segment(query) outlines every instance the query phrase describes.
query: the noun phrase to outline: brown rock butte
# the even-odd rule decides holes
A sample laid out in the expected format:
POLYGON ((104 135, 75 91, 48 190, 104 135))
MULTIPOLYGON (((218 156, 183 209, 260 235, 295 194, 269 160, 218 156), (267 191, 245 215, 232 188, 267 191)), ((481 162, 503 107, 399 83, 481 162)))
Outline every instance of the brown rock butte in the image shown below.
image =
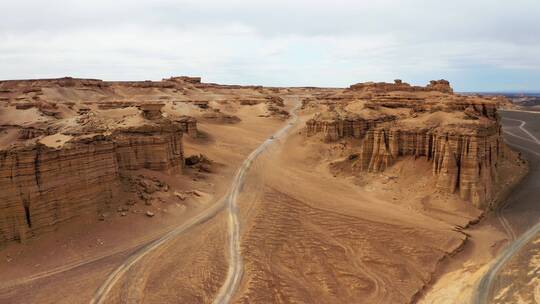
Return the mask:
POLYGON ((436 91, 446 93, 453 93, 450 83, 446 80, 432 80, 426 87, 416 86, 411 86, 410 84, 402 82, 400 79, 396 79, 393 83, 388 83, 382 82, 376 83, 372 82, 360 83, 349 86, 352 91, 366 91, 378 93, 396 91, 409 92, 436 91))
POLYGON ((200 77, 179 76, 157 81, 105 81, 97 79, 81 79, 73 78, 14 80, 0 81, 0 116, 6 119, 0 123, 0 207, 0 244, 14 240, 21 240, 56 228, 60 224, 82 214, 98 216, 123 199, 122 193, 130 190, 130 173, 142 168, 173 174, 181 173, 184 162, 182 138, 185 133, 193 138, 198 138, 197 120, 193 115, 214 123, 234 123, 240 121, 237 117, 212 106, 222 103, 240 103, 240 99, 262 101, 272 106, 271 112, 277 117, 285 115, 283 101, 277 94, 279 89, 265 91, 259 86, 243 86, 202 83, 200 77))
MULTIPOLYGON (((0 243, 39 234, 82 213, 97 215, 114 201, 122 191, 122 178, 131 171, 143 168, 171 173, 181 173, 183 164, 182 133, 197 137, 197 119, 188 115, 163 117, 164 102, 188 104, 201 113, 199 117, 205 121, 234 124, 239 118, 211 107, 214 100, 204 95, 189 95, 211 88, 216 92, 250 89, 258 94, 245 95, 223 94, 223 100, 248 105, 265 104, 268 113, 284 118, 290 115, 283 108, 283 99, 276 94, 285 89, 201 83, 200 77, 181 76, 155 81, 108 81, 72 78, 0 81, 1 100, 20 111, 39 111, 45 119, 27 124, 1 126, 14 129, 20 143, 0 149, 0 207, 4 212, 0 216, 0 243), (97 118, 95 112, 122 111, 128 108, 142 112, 141 122, 127 118, 111 129, 97 118), (59 134, 73 137, 56 147, 47 146, 39 142, 40 138, 59 134), (79 126, 59 128, 59 119, 69 120, 66 107, 73 113, 79 126), (53 99, 60 91, 79 96, 79 102, 53 99), (75 93, 79 91, 92 92, 93 99, 84 99, 75 93), (272 94, 259 94, 267 88, 272 94), (156 95, 173 91, 175 95, 156 95)), ((328 106, 329 110, 318 113, 305 124, 308 137, 320 134, 327 143, 349 137, 360 141, 361 147, 354 165, 359 171, 379 172, 384 170, 401 157, 407 156, 422 157, 432 162, 438 188, 447 192, 456 192, 480 208, 487 208, 494 197, 492 184, 498 180, 497 167, 506 154, 506 147, 502 140, 499 120, 496 109, 503 99, 455 95, 447 80, 431 81, 426 87, 414 86, 397 80, 393 83, 360 83, 345 89, 309 89, 311 98, 304 101, 303 108, 312 103, 328 106), (451 123, 423 121, 424 118, 438 113, 463 114, 459 121, 451 123)))
POLYGON ((189 135, 190 137, 195 138, 198 136, 197 121, 195 118, 188 116, 182 116, 177 118, 173 118, 174 121, 179 123, 182 129, 182 132, 189 135))
MULTIPOLYGON (((503 140, 499 118, 496 112, 498 100, 454 95, 447 81, 433 81, 426 87, 413 87, 396 79, 395 84, 377 83, 352 85, 350 90, 360 92, 352 95, 330 98, 320 97, 320 103, 329 105, 329 111, 317 113, 314 117, 306 122, 306 136, 321 134, 324 141, 329 142, 348 137, 360 140, 361 145, 358 158, 352 166, 359 171, 382 172, 402 156, 422 157, 433 163, 433 173, 437 180, 438 189, 451 193, 458 192, 461 198, 471 201, 477 207, 483 209, 489 208, 495 199, 492 184, 498 180, 497 168, 506 155, 507 148, 503 140), (359 103, 364 106, 358 111, 348 111, 346 105, 359 103), (444 116, 435 122, 429 119, 439 114, 444 116), (373 110, 379 112, 373 116, 373 110)), ((314 101, 306 101, 305 105, 314 101)))
POLYGON ((0 215, 0 243, 13 240, 23 240, 31 235, 35 235, 54 229, 57 224, 84 213, 97 215, 106 207, 112 204, 121 192, 121 176, 135 170, 143 168, 171 173, 180 173, 183 167, 182 126, 165 120, 158 123, 116 130, 110 135, 82 136, 67 142, 61 149, 51 148, 39 143, 32 146, 25 146, 10 150, 0 151, 0 206, 3 211, 0 215))

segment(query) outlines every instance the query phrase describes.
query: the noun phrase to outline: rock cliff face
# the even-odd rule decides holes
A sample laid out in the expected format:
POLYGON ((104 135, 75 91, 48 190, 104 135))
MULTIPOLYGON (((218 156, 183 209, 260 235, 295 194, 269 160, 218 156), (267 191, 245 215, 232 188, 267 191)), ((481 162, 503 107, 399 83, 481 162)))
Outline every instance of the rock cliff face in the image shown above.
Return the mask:
POLYGON ((394 83, 387 83, 381 82, 377 83, 371 82, 354 84, 356 85, 350 85, 350 89, 354 91, 364 91, 376 93, 381 93, 393 91, 412 92, 421 92, 436 91, 446 93, 453 93, 450 83, 446 80, 435 80, 431 81, 426 87, 416 86, 411 86, 410 84, 403 82, 399 79, 395 79, 394 83))
POLYGON ((19 240, 51 230, 58 224, 85 213, 97 216, 100 211, 117 200, 122 192, 121 183, 121 176, 135 170, 143 168, 174 173, 181 173, 183 164, 182 127, 174 123, 161 123, 117 130, 111 135, 84 136, 65 143, 61 149, 49 147, 39 143, 32 146, 21 147, 0 152, 0 210, 0 244, 12 240, 19 240))
POLYGON ((322 111, 306 122, 306 136, 321 135, 324 141, 329 142, 348 137, 361 142, 360 150, 353 163, 353 168, 359 171, 382 172, 402 157, 411 156, 417 158, 424 158, 432 163, 437 188, 446 192, 459 194, 461 198, 471 201, 478 208, 486 209, 494 198, 492 185, 498 178, 497 170, 507 151, 502 138, 499 119, 496 112, 497 100, 454 95, 447 81, 431 81, 427 87, 414 87, 397 80, 395 84, 361 84, 350 87, 354 90, 360 91, 357 97, 353 95, 341 101, 322 102, 330 105, 329 109, 322 111), (366 95, 366 90, 376 93, 366 95))
POLYGON ((359 157, 354 166, 362 171, 375 172, 383 171, 401 157, 406 156, 421 157, 432 162, 433 173, 437 180, 437 188, 450 193, 458 192, 461 198, 470 201, 478 208, 487 208, 486 203, 493 199, 492 182, 498 179, 497 168, 500 162, 505 156, 505 147, 499 129, 495 127, 483 128, 466 133, 432 129, 402 130, 398 128, 386 128, 382 127, 369 130, 363 140, 359 157))
MULTIPOLYGON (((168 174, 182 173, 184 161, 182 142, 184 133, 193 138, 200 136, 197 123, 230 124, 241 121, 234 114, 242 104, 266 103, 269 116, 288 117, 278 90, 271 91, 259 86, 233 86, 203 83, 200 77, 181 76, 154 81, 108 81, 71 78, 16 80, 0 81, 0 244, 13 240, 21 240, 55 228, 60 224, 82 214, 101 215, 114 204, 120 204, 130 196, 135 200, 148 198, 131 190, 140 178, 134 174, 145 174, 144 169, 156 170, 168 174)), ((208 170, 203 166, 199 170, 208 170)))
POLYGON ((168 124, 170 125, 145 126, 120 130, 113 135, 113 140, 115 144, 116 159, 120 170, 135 170, 143 168, 170 173, 181 173, 183 161, 182 134, 182 126, 175 124, 168 124))
POLYGON ((344 137, 363 138, 366 134, 368 130, 372 129, 381 123, 397 119, 393 116, 384 116, 379 118, 367 119, 353 115, 349 115, 344 117, 336 117, 332 119, 325 120, 321 120, 317 117, 309 120, 306 123, 306 131, 308 136, 312 136, 321 133, 325 142, 335 141, 344 137))
POLYGON ((73 144, 68 148, 59 150, 40 145, 13 151, 2 151, 0 155, 0 201, 1 205, 0 222, 0 243, 12 240, 23 240, 32 235, 36 235, 53 229, 56 224, 63 222, 77 215, 88 212, 96 213, 107 204, 111 203, 120 189, 114 143, 108 140, 96 139, 88 143, 84 142, 73 144))
POLYGON ((184 134, 188 134, 190 137, 194 138, 198 137, 197 121, 195 118, 188 116, 181 116, 183 117, 175 118, 174 120, 179 123, 181 127, 184 134))
POLYGON ((145 118, 149 120, 154 120, 158 119, 162 117, 162 113, 161 110, 164 106, 164 104, 162 103, 146 103, 139 106, 139 107, 142 111, 145 118))

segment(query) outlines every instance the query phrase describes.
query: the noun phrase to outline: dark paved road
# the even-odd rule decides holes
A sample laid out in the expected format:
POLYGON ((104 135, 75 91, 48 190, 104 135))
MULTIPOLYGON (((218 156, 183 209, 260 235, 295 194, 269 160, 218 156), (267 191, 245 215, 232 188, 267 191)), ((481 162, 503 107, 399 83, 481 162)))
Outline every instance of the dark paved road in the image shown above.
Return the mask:
POLYGON ((530 172, 511 194, 504 209, 500 213, 505 219, 516 236, 503 250, 480 281, 472 302, 478 304, 491 303, 494 290, 505 284, 499 280, 498 273, 514 255, 525 245, 540 233, 540 114, 523 112, 501 111, 503 127, 507 143, 513 148, 522 152, 523 156, 529 161, 530 172))

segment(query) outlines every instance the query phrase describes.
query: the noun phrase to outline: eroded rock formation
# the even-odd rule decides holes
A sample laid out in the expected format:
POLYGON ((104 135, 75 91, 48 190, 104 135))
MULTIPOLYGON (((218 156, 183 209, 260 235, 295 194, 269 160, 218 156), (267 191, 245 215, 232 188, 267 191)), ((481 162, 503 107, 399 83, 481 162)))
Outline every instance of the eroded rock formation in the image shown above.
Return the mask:
POLYGON ((198 136, 197 121, 196 119, 190 116, 184 116, 186 115, 173 119, 179 123, 182 129, 182 132, 189 135, 190 137, 195 138, 198 136))
POLYGON ((344 137, 363 138, 368 130, 372 129, 381 123, 396 119, 396 117, 391 115, 374 118, 364 118, 358 115, 353 114, 341 116, 337 115, 329 119, 322 118, 320 114, 306 122, 306 131, 308 136, 312 136, 321 133, 325 142, 329 142, 337 140, 344 137))
POLYGON ((64 149, 55 149, 39 144, 32 147, 0 152, 0 201, 1 205, 0 222, 0 243, 12 240, 23 240, 33 234, 37 234, 54 229, 55 225, 86 212, 96 213, 106 205, 111 203, 119 191, 118 165, 116 161, 115 147, 113 142, 104 138, 97 137, 89 141, 83 141, 71 144, 64 149))
MULTIPOLYGON (((258 86, 233 86, 203 83, 200 77, 179 76, 156 81, 108 81, 71 78, 0 81, 0 190, 0 244, 13 240, 22 240, 56 228, 60 224, 82 214, 98 217, 111 208, 132 196, 129 200, 148 199, 146 194, 137 196, 132 184, 139 182, 132 175, 152 170, 171 175, 181 173, 184 163, 182 139, 185 134, 194 138, 199 136, 197 121, 215 124, 236 123, 241 120, 233 114, 241 104, 265 103, 272 114, 284 117, 288 115, 278 91, 270 91, 258 86)), ((202 172, 210 172, 212 167, 205 165, 198 169, 202 172)))
POLYGON ((12 240, 23 240, 30 236, 54 229, 56 225, 79 215, 86 213, 97 216, 99 212, 119 199, 118 195, 122 192, 121 185, 121 176, 135 170, 143 168, 171 173, 181 173, 183 164, 182 128, 180 124, 164 120, 157 123, 150 123, 140 126, 114 130, 113 134, 85 135, 73 138, 64 143, 61 148, 47 146, 39 141, 24 144, 12 149, 0 151, 0 210, 0 243, 12 240))
MULTIPOLYGON (((355 85, 350 88, 358 92, 358 96, 352 95, 340 100, 322 101, 328 107, 323 111, 318 113, 306 123, 306 136, 320 136, 326 142, 336 141, 342 138, 350 138, 361 141, 360 151, 352 166, 359 171, 382 172, 402 157, 409 156, 424 158, 432 163, 437 188, 448 193, 459 193, 460 197, 470 201, 479 208, 486 208, 494 198, 494 190, 492 185, 498 178, 497 168, 505 156, 506 147, 502 139, 500 123, 496 110, 498 104, 496 100, 454 94, 447 81, 433 81, 426 87, 414 87, 397 80, 394 84, 372 83, 355 85)), ((308 100, 305 105, 315 101, 308 100)))
POLYGON ((497 169, 499 162, 505 155, 505 147, 499 129, 494 126, 469 130, 469 132, 447 130, 423 129, 410 130, 389 126, 375 128, 368 131, 364 137, 359 158, 353 165, 362 171, 377 172, 383 171, 401 157, 405 156, 422 157, 432 162, 433 173, 437 180, 437 188, 450 193, 458 192, 461 198, 471 201, 476 207, 485 208, 485 204, 493 199, 492 183, 498 178, 497 169))
POLYGON ((414 92, 421 92, 436 91, 446 93, 453 93, 450 83, 446 80, 432 80, 426 87, 416 86, 411 86, 410 84, 403 82, 399 79, 395 79, 394 83, 389 83, 381 82, 377 83, 373 82, 360 83, 350 86, 350 89, 356 91, 364 91, 376 93, 391 92, 391 91, 414 92))

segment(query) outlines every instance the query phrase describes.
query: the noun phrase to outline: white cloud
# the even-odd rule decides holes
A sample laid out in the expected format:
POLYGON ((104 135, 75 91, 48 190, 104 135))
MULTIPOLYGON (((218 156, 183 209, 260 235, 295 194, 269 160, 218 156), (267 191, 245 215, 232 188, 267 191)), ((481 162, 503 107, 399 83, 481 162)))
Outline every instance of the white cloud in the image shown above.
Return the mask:
POLYGON ((2 4, 3 16, 0 20, 0 78, 54 77, 68 75, 109 79, 154 79, 179 74, 199 75, 210 81, 275 85, 314 85, 345 86, 354 82, 370 80, 391 80, 398 77, 413 82, 422 83, 432 78, 449 77, 460 90, 507 89, 535 86, 539 87, 540 77, 540 26, 540 3, 536 0, 517 0, 511 3, 482 0, 432 1, 415 0, 403 1, 306 1, 275 0, 271 1, 194 1, 157 0, 153 1, 102 0, 88 1, 50 1, 28 0, 2 4), (507 74, 511 81, 505 79, 499 74, 507 74))

